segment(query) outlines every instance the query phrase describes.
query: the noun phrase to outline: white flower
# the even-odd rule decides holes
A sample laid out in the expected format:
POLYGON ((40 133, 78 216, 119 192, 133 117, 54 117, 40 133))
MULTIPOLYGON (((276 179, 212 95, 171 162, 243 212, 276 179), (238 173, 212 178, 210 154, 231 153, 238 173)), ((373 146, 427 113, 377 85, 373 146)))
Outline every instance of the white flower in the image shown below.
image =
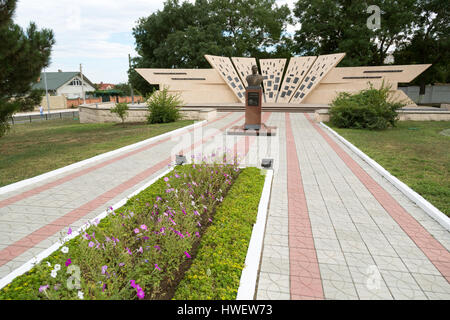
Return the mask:
POLYGON ((47 264, 50 268, 51 267, 51 263, 49 262, 47 262, 47 264))
POLYGON ((84 293, 82 291, 78 291, 78 295, 79 299, 84 299, 84 293))
POLYGON ((65 253, 65 254, 69 252, 69 248, 67 246, 63 246, 65 247, 62 247, 61 252, 65 253))
POLYGON ((55 264, 54 269, 55 271, 59 271, 61 269, 61 265, 59 264, 55 264))
POLYGON ((57 271, 56 270, 52 270, 51 273, 51 277, 56 278, 57 274, 57 271))

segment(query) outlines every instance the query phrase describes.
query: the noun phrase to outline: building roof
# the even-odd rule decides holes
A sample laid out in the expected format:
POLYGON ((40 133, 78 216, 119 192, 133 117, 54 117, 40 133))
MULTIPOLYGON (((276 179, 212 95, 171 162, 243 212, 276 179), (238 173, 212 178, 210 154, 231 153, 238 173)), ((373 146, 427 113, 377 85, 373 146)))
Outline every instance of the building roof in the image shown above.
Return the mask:
POLYGON ((98 84, 98 88, 99 90, 103 90, 114 89, 115 87, 115 85, 113 84, 100 82, 102 83, 98 84))
MULTIPOLYGON (((56 90, 63 85, 75 77, 80 76, 80 72, 46 72, 47 86, 48 90, 56 90)), ((40 81, 33 85, 33 89, 40 89, 45 90, 44 73, 41 72, 40 81)), ((94 87, 93 83, 83 75, 83 80, 88 84, 94 87)))

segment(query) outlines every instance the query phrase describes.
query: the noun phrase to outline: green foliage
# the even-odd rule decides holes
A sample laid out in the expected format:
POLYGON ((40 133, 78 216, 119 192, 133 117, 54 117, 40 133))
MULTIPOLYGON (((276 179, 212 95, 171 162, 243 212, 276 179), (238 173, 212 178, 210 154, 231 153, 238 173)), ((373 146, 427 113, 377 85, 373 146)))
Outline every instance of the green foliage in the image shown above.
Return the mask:
MULTIPOLYGON (((291 22, 290 11, 287 5, 278 6, 274 0, 198 0, 194 3, 169 0, 164 3, 164 8, 145 18, 141 18, 133 30, 133 34, 136 41, 136 50, 139 56, 133 59, 133 68, 209 68, 210 66, 204 57, 205 54, 228 56, 252 56, 257 58, 275 56, 280 52, 285 55, 288 38, 285 33, 287 25, 291 22)), ((145 94, 152 90, 146 81, 132 69, 129 73, 129 81, 140 91, 145 94)))
POLYGON ((129 111, 128 104, 126 103, 117 103, 114 107, 110 109, 111 113, 113 113, 120 117, 121 121, 122 119, 122 124, 124 124, 124 122, 128 115, 128 109, 129 111))
POLYGON ((445 83, 450 82, 450 23, 448 18, 450 15, 449 5, 445 1, 437 0, 421 0, 416 7, 416 11, 417 19, 415 20, 413 34, 409 39, 405 39, 399 45, 394 55, 396 64, 433 64, 413 82, 420 85, 420 94, 425 94, 425 85, 436 82, 445 83))
POLYGON ((42 68, 48 66, 51 51, 54 41, 52 30, 46 29, 38 31, 35 24, 31 23, 25 31, 17 25, 13 23, 12 19, 16 6, 16 0, 3 0, 0 5, 0 86, 0 137, 4 135, 8 128, 7 122, 10 116, 21 107, 27 109, 30 103, 35 101, 37 95, 36 91, 30 95, 32 84, 37 80, 40 75, 42 68))
POLYGON ((342 92, 332 101, 330 112, 330 122, 334 125, 340 128, 375 129, 384 129, 395 126, 398 117, 396 110, 406 105, 400 101, 393 101, 389 91, 390 87, 383 84, 380 89, 376 89, 369 82, 369 88, 363 90, 356 94, 352 95, 346 92, 342 92))
POLYGON ((147 105, 149 113, 147 118, 149 124, 158 123, 164 123, 173 122, 179 120, 181 116, 179 108, 183 103, 179 95, 173 95, 169 94, 167 88, 163 88, 162 90, 156 91, 151 95, 147 101, 147 105))
POLYGON ((218 299, 235 300, 252 232, 253 225, 256 221, 257 212, 265 178, 257 168, 246 168, 241 173, 225 198, 223 202, 217 209, 213 224, 209 227, 202 240, 196 257, 191 267, 177 288, 174 299, 181 300, 218 299))
POLYGON ((295 43, 294 50, 297 54, 308 55, 315 55, 345 52, 346 56, 340 66, 383 65, 388 49, 406 37, 415 17, 414 5, 419 0, 405 0, 401 1, 391 0, 350 1, 344 0, 298 0, 295 7, 294 13, 301 26, 295 33, 295 43), (381 18, 381 28, 374 30, 368 29, 367 23, 370 13, 365 12, 370 5, 378 5, 382 11, 381 18))
POLYGON ((211 223, 214 213, 241 172, 236 163, 203 163, 177 167, 171 172, 134 197, 130 198, 124 206, 110 213, 102 221, 93 224, 78 236, 64 244, 68 252, 56 251, 25 274, 14 279, 11 284, 0 290, 0 300, 11 299, 53 299, 58 300, 77 299, 77 290, 68 288, 67 262, 80 268, 80 285, 85 299, 137 299, 136 290, 131 287, 130 280, 134 280, 145 292, 145 299, 166 299, 171 297, 170 288, 175 287, 189 265, 191 260, 195 258, 195 250, 211 223), (54 278, 50 275, 56 264, 60 264, 60 269, 54 278), (39 287, 49 285, 45 291, 39 293, 39 287))

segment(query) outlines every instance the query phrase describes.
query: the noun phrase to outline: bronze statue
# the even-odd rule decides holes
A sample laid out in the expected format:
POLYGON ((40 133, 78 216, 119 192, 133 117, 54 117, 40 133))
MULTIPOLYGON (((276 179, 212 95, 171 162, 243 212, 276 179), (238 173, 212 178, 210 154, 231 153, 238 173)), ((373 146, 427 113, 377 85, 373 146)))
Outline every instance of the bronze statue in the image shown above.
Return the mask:
POLYGON ((253 65, 252 68, 252 74, 247 76, 246 79, 248 83, 248 87, 250 88, 255 87, 260 88, 263 81, 263 76, 259 74, 258 73, 258 69, 257 65, 253 65))

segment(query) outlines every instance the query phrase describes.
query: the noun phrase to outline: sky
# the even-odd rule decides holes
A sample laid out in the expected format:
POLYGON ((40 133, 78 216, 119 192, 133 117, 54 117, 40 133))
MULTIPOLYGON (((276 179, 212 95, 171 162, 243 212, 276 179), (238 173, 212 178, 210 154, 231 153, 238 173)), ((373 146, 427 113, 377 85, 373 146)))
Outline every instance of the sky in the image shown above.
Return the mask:
MULTIPOLYGON (((132 30, 139 18, 146 17, 163 8, 164 0, 38 0, 19 0, 13 21, 25 29, 31 22, 35 22, 39 29, 48 28, 53 30, 56 42, 52 51, 51 64, 45 71, 78 71, 81 63, 83 67, 83 74, 94 83, 120 83, 127 82, 128 54, 136 57, 135 44, 132 30)), ((277 0, 278 5, 287 4, 292 10, 294 0, 277 0)), ((292 31, 292 25, 287 31, 292 31)))

